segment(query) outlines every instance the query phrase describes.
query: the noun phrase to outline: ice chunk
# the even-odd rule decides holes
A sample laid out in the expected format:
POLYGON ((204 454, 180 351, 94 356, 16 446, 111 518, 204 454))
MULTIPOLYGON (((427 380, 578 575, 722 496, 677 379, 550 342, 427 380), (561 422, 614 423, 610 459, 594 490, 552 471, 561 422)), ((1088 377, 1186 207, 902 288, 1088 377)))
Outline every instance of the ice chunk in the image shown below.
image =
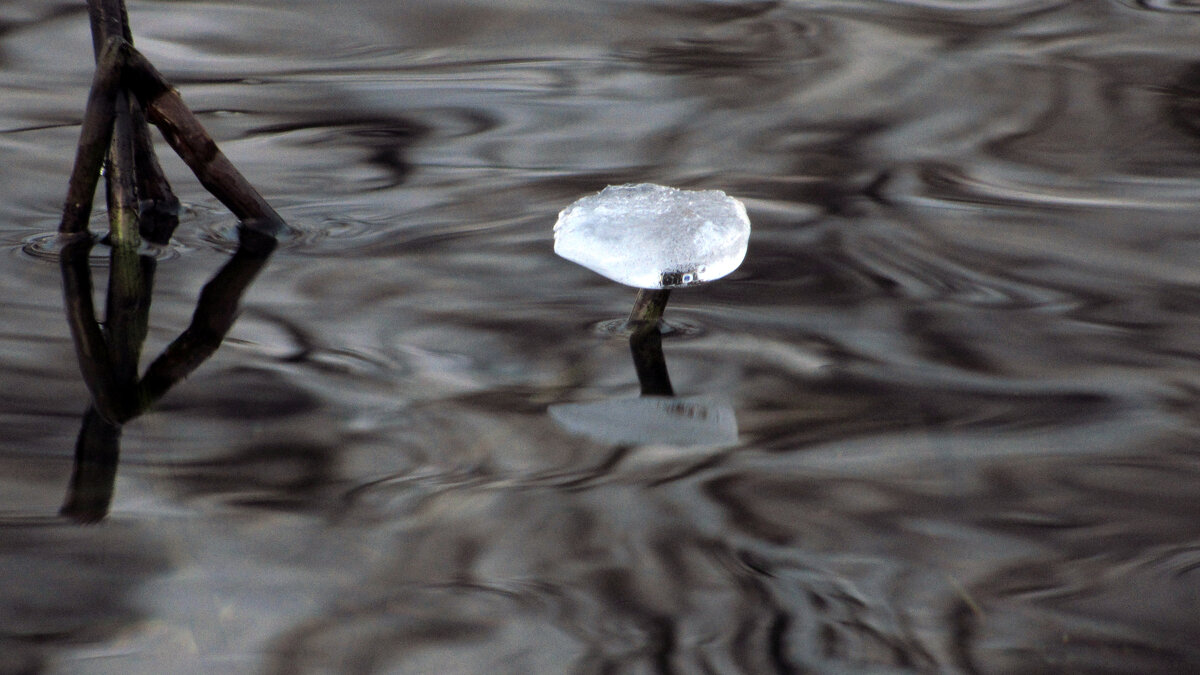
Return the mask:
POLYGON ((674 288, 704 283, 727 275, 740 265, 746 253, 750 229, 749 220, 743 203, 717 190, 690 191, 650 184, 608 186, 599 193, 582 198, 561 211, 554 229, 555 253, 620 283, 641 288, 674 288))

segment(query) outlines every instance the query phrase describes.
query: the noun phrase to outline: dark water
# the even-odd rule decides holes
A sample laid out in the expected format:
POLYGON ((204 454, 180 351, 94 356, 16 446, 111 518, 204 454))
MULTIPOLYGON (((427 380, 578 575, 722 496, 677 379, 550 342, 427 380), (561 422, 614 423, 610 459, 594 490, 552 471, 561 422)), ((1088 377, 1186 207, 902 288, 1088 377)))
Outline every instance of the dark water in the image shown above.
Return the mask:
MULTIPOLYGON (((885 673, 1200 672, 1200 5, 1188 0, 631 1, 131 3, 135 41, 177 86, 235 163, 295 227, 245 297, 243 314, 217 354, 125 430, 111 514, 89 527, 59 517, 87 397, 67 327, 54 237, 92 66, 83 3, 0 1, 0 673, 885 673), (736 441, 680 445, 620 436, 646 414, 627 343, 610 326, 629 309, 634 293, 552 255, 550 228, 563 205, 609 184, 640 181, 725 190, 746 201, 754 227, 746 263, 726 280, 673 295, 664 354, 685 416, 736 422, 736 441), (601 414, 590 437, 550 413, 577 406, 601 414)), ((180 231, 160 256, 146 356, 153 356, 188 324, 200 288, 235 248, 235 222, 164 147, 164 164, 186 207, 180 231)), ((105 251, 92 253, 102 290, 105 251)))

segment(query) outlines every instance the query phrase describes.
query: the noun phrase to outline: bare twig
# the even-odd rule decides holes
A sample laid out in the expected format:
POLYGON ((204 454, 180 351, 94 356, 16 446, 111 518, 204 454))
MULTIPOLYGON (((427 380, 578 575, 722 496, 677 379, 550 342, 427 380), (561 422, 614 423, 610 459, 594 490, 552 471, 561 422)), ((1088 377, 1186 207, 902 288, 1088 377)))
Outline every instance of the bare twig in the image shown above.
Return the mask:
POLYGON ((670 293, 670 289, 640 289, 626 324, 632 331, 630 335, 630 346, 643 395, 673 396, 674 392, 670 381, 662 348, 660 324, 670 293))
POLYGON ((92 35, 94 52, 98 58, 105 44, 110 38, 119 37, 128 42, 133 42, 128 23, 127 11, 123 0, 88 0, 88 9, 92 35))
POLYGON ((123 39, 111 38, 101 49, 87 103, 74 165, 68 184, 68 193, 59 230, 61 235, 75 235, 86 234, 93 201, 103 164, 111 144, 115 114, 116 93, 119 89, 123 58, 122 51, 123 39))
POLYGON ((665 310, 670 294, 670 288, 660 289, 639 289, 635 302, 627 321, 632 328, 643 324, 658 325, 665 310))
MULTIPOLYGON (((124 92, 117 94, 114 145, 131 144, 133 149, 132 163, 117 160, 113 154, 109 161, 119 169, 124 169, 132 175, 136 197, 128 196, 123 199, 134 206, 139 216, 139 229, 144 237, 157 244, 166 244, 178 223, 179 201, 172 191, 153 150, 153 146, 144 113, 139 102, 130 100, 124 92)), ((133 45, 127 12, 123 0, 89 0, 88 5, 95 53, 98 61, 103 47, 109 38, 118 37, 133 45)), ((109 180, 110 194, 112 185, 109 180)))
POLYGON ((145 57, 129 44, 123 47, 125 72, 123 82, 145 107, 149 121, 159 128, 168 143, 191 169, 203 186, 227 207, 248 227, 273 236, 284 227, 284 221, 243 176, 221 151, 179 95, 145 57))

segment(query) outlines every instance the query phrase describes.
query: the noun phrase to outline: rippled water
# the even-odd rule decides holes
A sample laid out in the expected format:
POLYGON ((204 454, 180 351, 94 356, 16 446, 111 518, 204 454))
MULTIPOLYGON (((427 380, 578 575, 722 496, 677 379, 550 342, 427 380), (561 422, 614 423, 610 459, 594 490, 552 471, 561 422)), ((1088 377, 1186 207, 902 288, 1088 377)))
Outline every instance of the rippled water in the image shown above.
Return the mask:
MULTIPOLYGON (((132 2, 136 44, 168 75, 235 163, 294 227, 245 297, 243 314, 218 352, 149 413, 125 426, 112 511, 101 524, 80 526, 58 516, 87 399, 64 314, 55 231, 92 67, 83 3, 0 2, 0 490, 0 673, 420 673, 1183 672, 1200 669, 1200 266, 1200 6, 1188 0, 489 1, 371 2, 132 2), (745 264, 726 280, 672 296, 663 343, 677 404, 643 399, 620 323, 634 293, 553 255, 550 229, 561 207, 608 184, 643 181, 726 191, 746 201, 754 227, 745 264)), ((153 357, 188 324, 200 289, 236 247, 235 222, 164 147, 163 162, 185 206, 181 228, 159 259, 146 357, 153 357)), ((91 253, 101 289, 107 252, 91 253)))

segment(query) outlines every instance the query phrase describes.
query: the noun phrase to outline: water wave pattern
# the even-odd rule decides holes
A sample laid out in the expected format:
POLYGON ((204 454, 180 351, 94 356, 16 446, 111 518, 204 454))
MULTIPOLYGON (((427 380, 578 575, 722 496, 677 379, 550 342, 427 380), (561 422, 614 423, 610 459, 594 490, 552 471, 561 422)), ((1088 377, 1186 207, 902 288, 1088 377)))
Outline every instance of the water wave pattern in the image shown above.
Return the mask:
MULTIPOLYGON (((1196 615, 1199 381, 1200 22, 1192 2, 1027 0, 643 1, 261 2, 130 2, 136 42, 173 81, 234 162, 293 225, 246 297, 243 314, 218 352, 123 433, 117 494, 107 523, 83 529, 56 520, 86 399, 64 320, 54 234, 92 68, 84 8, 9 1, 0 15, 0 298, 0 570, 0 672, 384 672, 407 673, 1183 672, 1200 669, 1196 615), (720 282, 671 294, 663 352, 677 393, 729 401, 737 440, 717 447, 608 442, 559 427, 550 406, 631 399, 640 390, 623 323, 635 293, 554 256, 550 229, 560 208, 607 185, 641 181, 724 190, 746 201, 754 228, 744 266, 720 282)), ((198 291, 235 248, 236 224, 165 151, 165 168, 188 208, 158 270, 146 355, 156 354, 189 324, 198 291)), ((107 274, 100 246, 93 259, 99 308, 107 274)))

